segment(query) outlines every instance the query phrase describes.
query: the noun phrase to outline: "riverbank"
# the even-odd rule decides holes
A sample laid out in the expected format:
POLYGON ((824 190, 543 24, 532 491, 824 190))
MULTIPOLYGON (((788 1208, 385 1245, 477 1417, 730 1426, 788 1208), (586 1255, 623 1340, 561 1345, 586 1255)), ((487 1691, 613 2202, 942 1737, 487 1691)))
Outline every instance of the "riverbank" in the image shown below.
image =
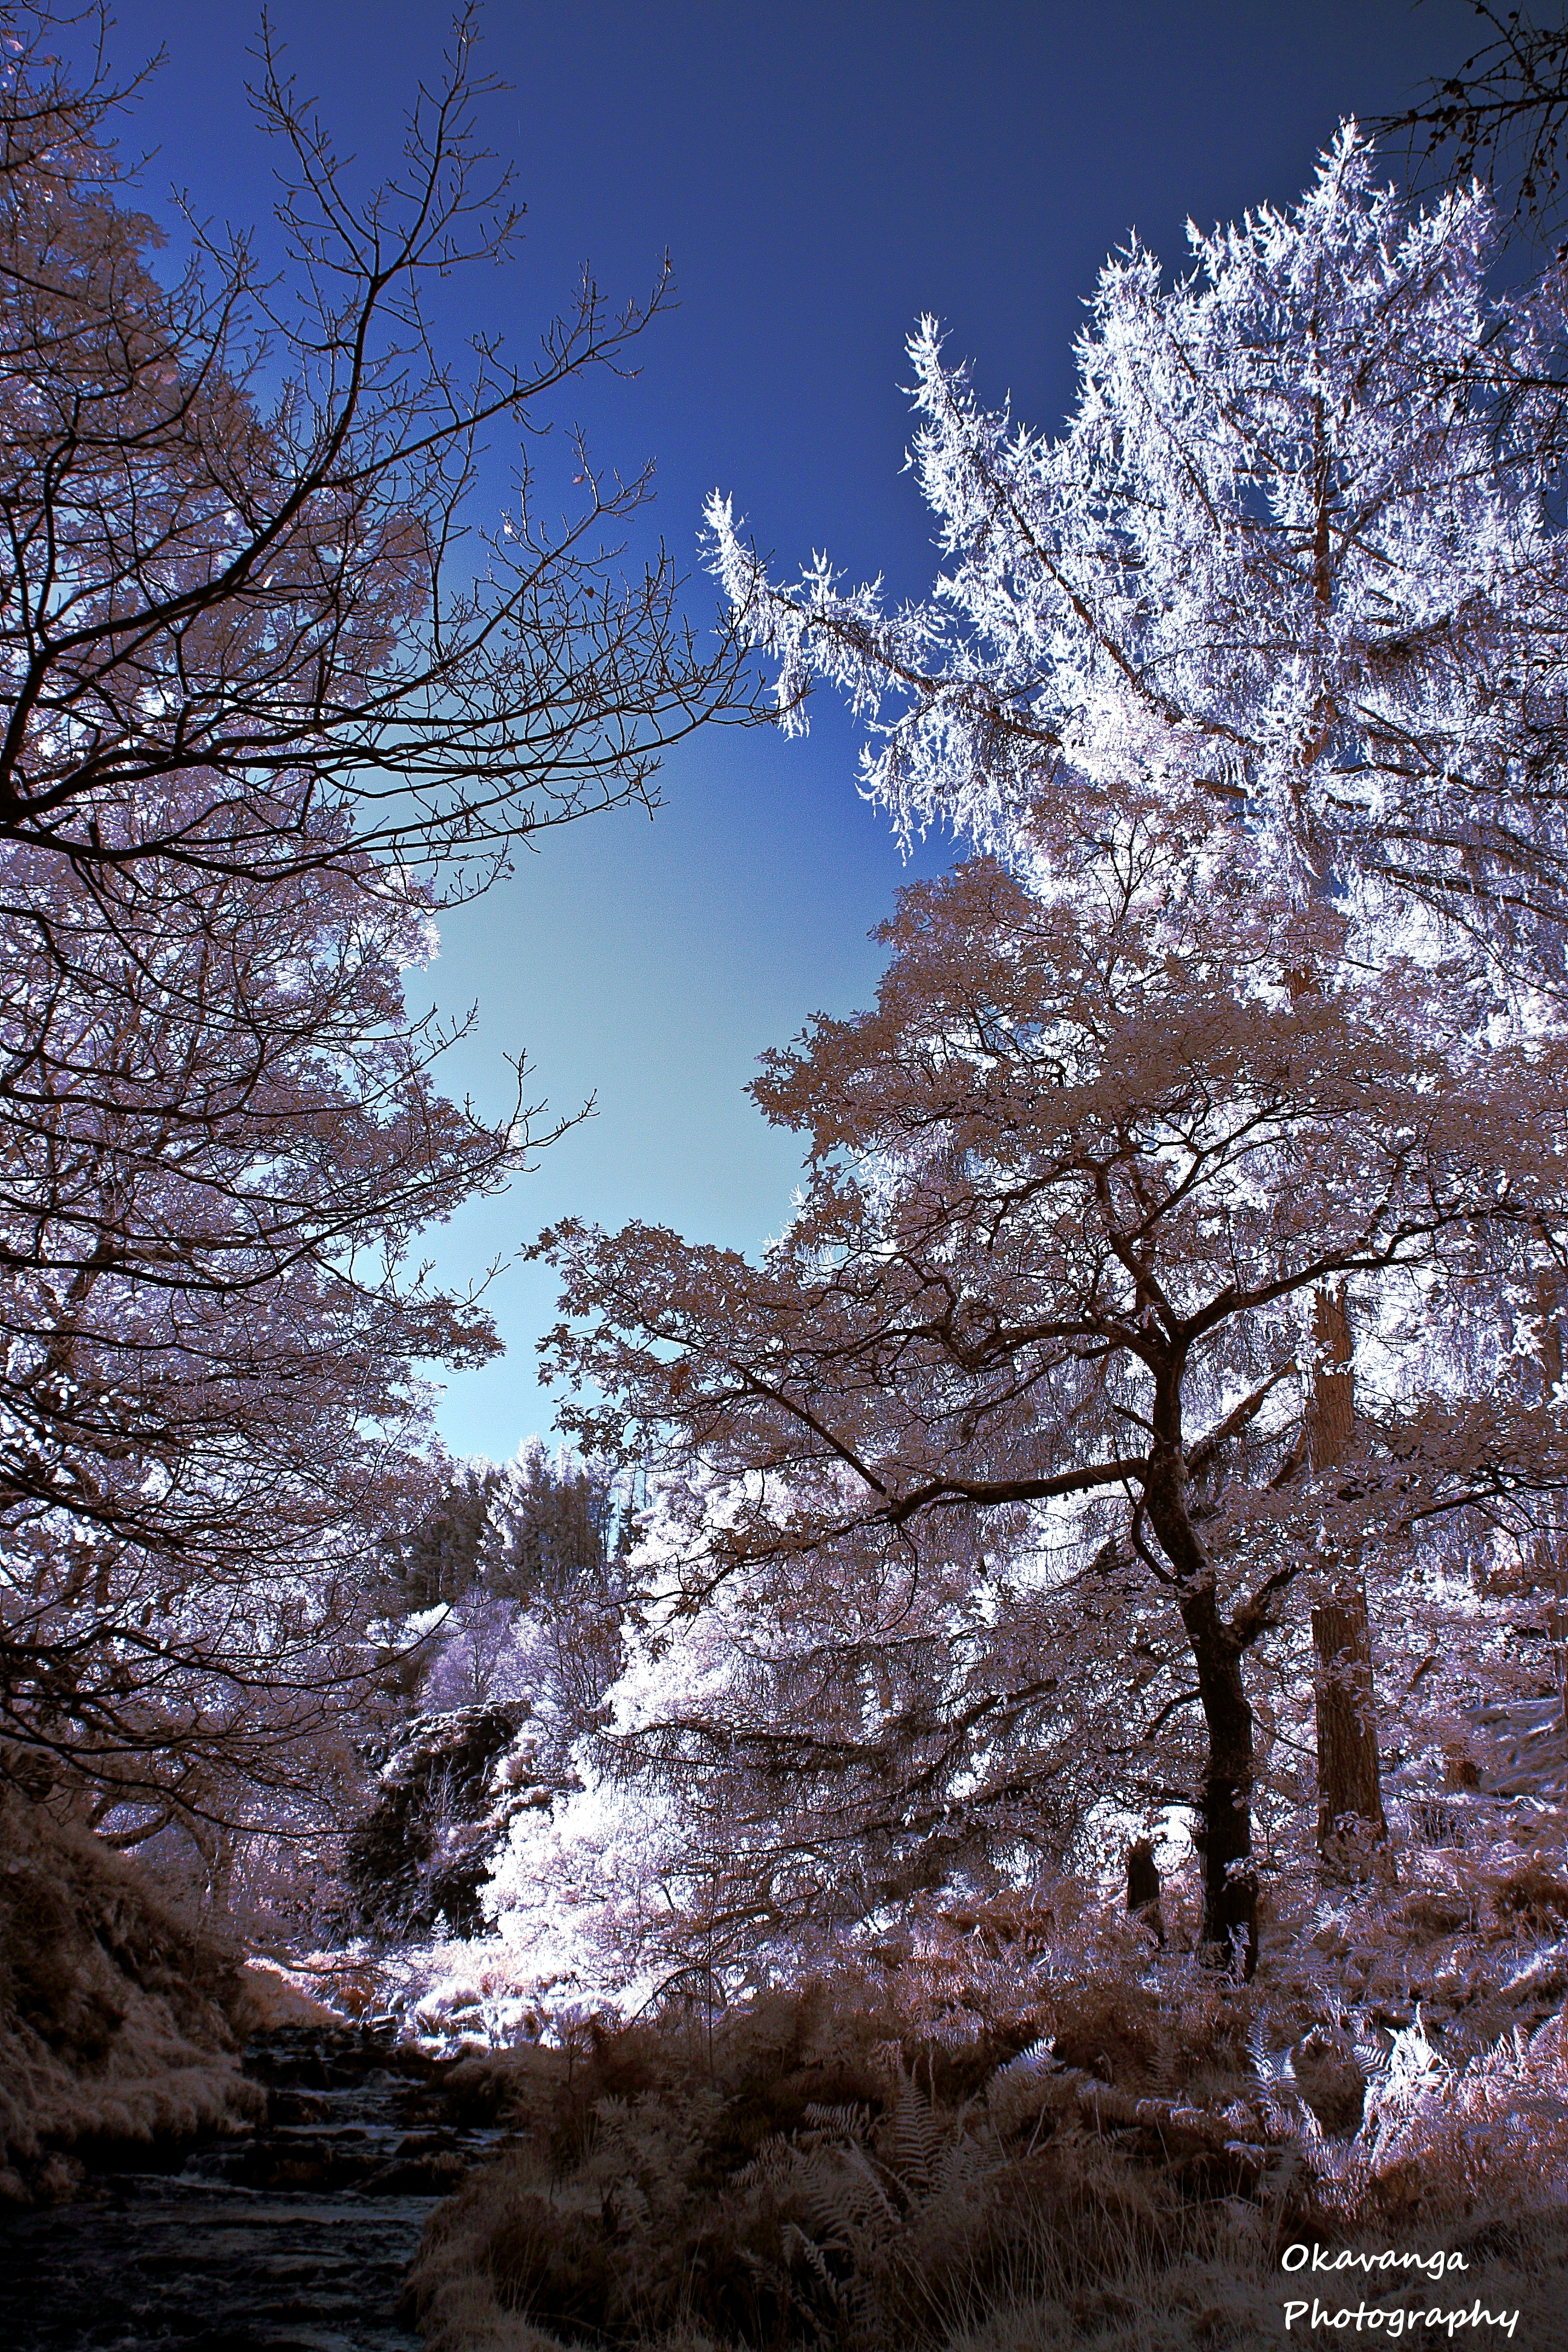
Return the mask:
POLYGON ((88 2154, 68 2200, 0 2216, 0 2341, 8 2352, 418 2352, 420 2337, 404 2301, 405 2279, 436 2207, 508 2142, 462 2062, 437 2062, 384 2031, 312 2024, 258 2033, 239 2054, 240 2075, 254 2108, 244 2130, 225 2130, 186 2148, 158 2141, 100 2143, 88 2154))
POLYGON ((69 2196, 105 2150, 118 2146, 174 2150, 203 2137, 249 2132, 265 2112, 265 2097, 240 2064, 242 2044, 255 2032, 329 2020, 331 2013, 265 1969, 250 1967, 239 1948, 204 1930, 163 1900, 134 1865, 12 1790, 0 1792, 0 2205, 47 2204, 69 2196))

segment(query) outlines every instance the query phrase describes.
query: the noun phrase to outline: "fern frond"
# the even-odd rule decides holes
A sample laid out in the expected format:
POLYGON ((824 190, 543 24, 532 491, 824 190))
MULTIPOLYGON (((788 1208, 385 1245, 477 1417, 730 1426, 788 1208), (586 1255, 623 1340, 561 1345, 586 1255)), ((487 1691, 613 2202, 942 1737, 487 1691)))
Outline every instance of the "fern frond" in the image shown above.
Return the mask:
POLYGON ((847 2102, 831 2105, 812 2102, 805 2108, 805 2123, 810 2131, 848 2141, 863 2142, 869 2137, 874 2118, 872 2107, 863 2102, 847 2102))
POLYGON ((929 2102, 911 2077, 904 2077, 894 2106, 891 2123, 892 2168, 905 2189, 923 2195, 929 2191, 941 2137, 929 2102))

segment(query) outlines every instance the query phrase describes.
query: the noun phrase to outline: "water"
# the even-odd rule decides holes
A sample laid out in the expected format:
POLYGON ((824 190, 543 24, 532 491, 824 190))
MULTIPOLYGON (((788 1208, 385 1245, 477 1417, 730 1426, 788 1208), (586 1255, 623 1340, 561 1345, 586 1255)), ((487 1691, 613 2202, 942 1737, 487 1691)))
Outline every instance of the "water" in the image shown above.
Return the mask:
POLYGON ((196 2149, 177 2170, 100 2171, 74 2203, 0 2219, 0 2344, 5 2352, 419 2352, 419 2338, 397 2307, 402 2281, 430 2210, 504 2135, 456 2121, 440 2065, 376 2032, 305 2029, 267 2034, 247 2049, 246 2072, 268 2087, 268 2121, 251 2137, 196 2149))

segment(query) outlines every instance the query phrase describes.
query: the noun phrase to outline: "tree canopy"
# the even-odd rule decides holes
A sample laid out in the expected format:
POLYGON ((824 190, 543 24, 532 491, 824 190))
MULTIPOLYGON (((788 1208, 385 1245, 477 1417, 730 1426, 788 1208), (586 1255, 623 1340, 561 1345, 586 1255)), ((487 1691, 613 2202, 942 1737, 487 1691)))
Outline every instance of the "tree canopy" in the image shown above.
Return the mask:
POLYGON ((510 1114, 489 1120, 442 1094, 434 1066, 462 1028, 410 1011, 405 992, 434 951, 439 889, 481 887, 528 835, 651 792, 660 748, 745 697, 732 631, 700 650, 666 556, 625 577, 616 541, 651 482, 610 476, 576 445, 577 512, 550 530, 534 515, 530 475, 553 393, 589 369, 620 371, 669 288, 614 312, 591 283, 517 362, 487 331, 458 366, 428 325, 433 283, 506 254, 516 223, 506 178, 476 146, 472 14, 460 15, 438 79, 417 94, 395 176, 365 191, 263 37, 254 104, 284 158, 279 273, 261 270, 249 238, 183 221, 189 262, 164 268, 162 229, 135 206, 111 137, 132 92, 50 53, 82 29, 45 6, 10 11, 0 82, 0 1765, 132 1841, 167 1822, 230 1822, 258 1783, 300 1791, 347 1756, 356 1701, 374 1689, 377 1564, 426 1517, 442 1476, 429 1371, 484 1361, 500 1344, 479 1297, 435 1282, 416 1255, 422 1234, 520 1171, 552 1133, 517 1070, 510 1114), (471 511, 486 434, 506 428, 524 445, 508 518, 490 537, 471 511))
POLYGON ((973 851, 949 878, 903 894, 875 1011, 816 1022, 752 1088, 764 1115, 808 1139, 806 1179, 784 1233, 755 1262, 641 1225, 607 1236, 568 1220, 540 1244, 563 1268, 566 1318, 543 1345, 583 1443, 659 1450, 668 1486, 647 1558, 663 1601, 613 1717, 620 1750, 679 1780, 700 1766, 748 1831, 749 1889, 726 1916, 766 1922, 864 1830, 858 1899, 919 1873, 917 1820, 933 1882, 1055 1844, 1075 1778, 1058 1717, 1072 1712, 1133 1821, 1190 1792, 1211 1955, 1253 1969, 1261 1759, 1316 1685, 1322 1868, 1331 1876, 1381 1832, 1368 1612, 1413 1606, 1424 1576, 1522 1591, 1552 1545, 1565 1462, 1550 1354, 1563 1264, 1563 537, 1556 522, 1561 278, 1500 297, 1488 281, 1500 232, 1487 191, 1472 185, 1416 211, 1379 183, 1367 141, 1345 125, 1299 206, 1194 236, 1194 269, 1173 286, 1141 247, 1107 265, 1079 344, 1079 403, 1055 438, 982 407, 929 320, 914 337, 915 472, 935 517, 944 566, 931 597, 895 609, 816 557, 795 587, 776 586, 715 496, 710 555, 752 640, 777 657, 780 719, 798 729, 816 678, 842 688, 867 728, 861 784, 904 834, 942 822, 973 851))
POLYGON ((1053 439, 980 405, 930 319, 910 343, 918 428, 910 456, 946 563, 931 598, 889 612, 876 585, 846 592, 825 556, 792 588, 775 586, 740 538, 729 500, 710 501, 711 558, 752 636, 779 657, 777 699, 785 727, 802 725, 814 677, 842 687, 868 727, 861 783, 905 835, 936 821, 1013 861, 1032 856, 1065 883, 1139 831, 1158 840, 1160 886, 1201 887, 1214 842, 1239 835, 1264 872, 1332 894, 1363 933, 1386 939, 1417 907, 1518 949, 1531 941, 1559 979, 1563 880, 1563 542, 1547 505, 1560 452, 1563 281, 1555 271, 1518 298, 1489 290, 1500 231, 1488 192, 1472 185, 1413 214, 1379 181, 1373 150, 1347 125, 1299 206, 1193 236, 1194 270, 1169 288, 1157 257, 1136 245, 1106 265, 1078 346, 1080 398, 1065 432, 1053 439))

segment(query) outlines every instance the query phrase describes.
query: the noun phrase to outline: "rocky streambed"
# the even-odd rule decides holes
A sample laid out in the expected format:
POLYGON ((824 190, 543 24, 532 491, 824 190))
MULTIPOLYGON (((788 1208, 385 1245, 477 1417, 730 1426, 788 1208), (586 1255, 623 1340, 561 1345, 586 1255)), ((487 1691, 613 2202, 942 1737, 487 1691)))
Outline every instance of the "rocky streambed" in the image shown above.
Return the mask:
POLYGON ((245 2051, 245 2072, 267 2092, 267 2119, 251 2134, 165 2157, 125 2148, 100 2150, 76 2200, 0 2219, 0 2344, 6 2352, 418 2352, 418 2338, 397 2310, 402 2282, 431 2207, 508 2137, 498 2129, 468 2122, 449 2081, 455 2069, 374 2028, 284 2028, 257 2037, 245 2051))

